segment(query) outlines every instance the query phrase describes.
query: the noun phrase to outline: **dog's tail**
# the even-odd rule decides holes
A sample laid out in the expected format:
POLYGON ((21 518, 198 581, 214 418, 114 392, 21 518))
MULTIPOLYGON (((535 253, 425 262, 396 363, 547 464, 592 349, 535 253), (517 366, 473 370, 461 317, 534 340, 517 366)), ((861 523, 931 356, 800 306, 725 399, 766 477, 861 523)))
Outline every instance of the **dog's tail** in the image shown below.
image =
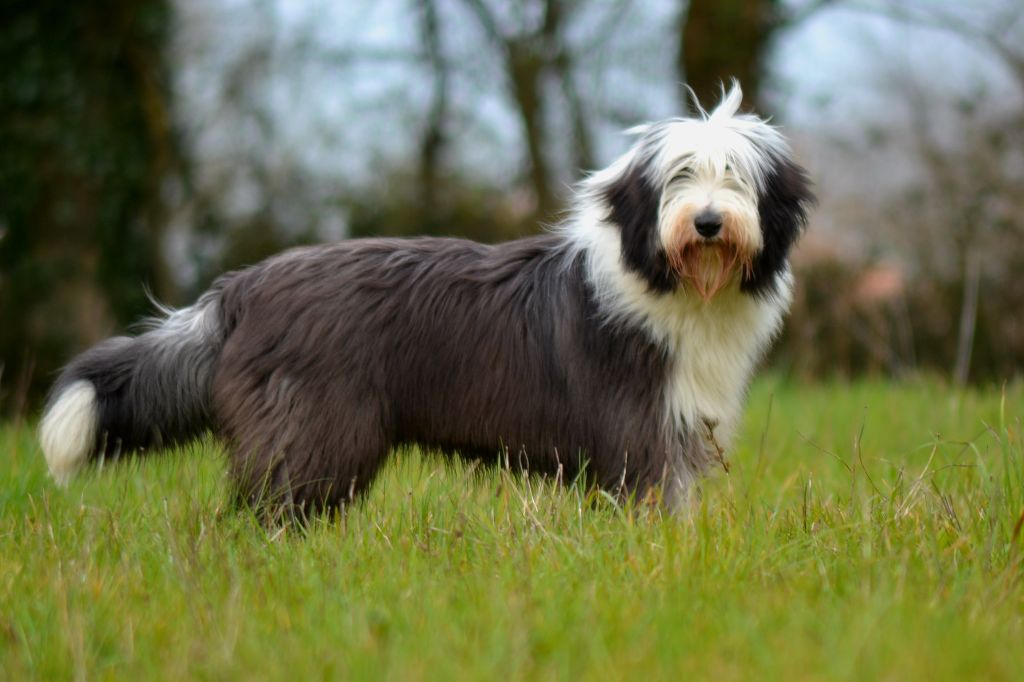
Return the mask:
POLYGON ((52 390, 40 424, 39 437, 52 477, 64 485, 91 457, 112 456, 185 442, 200 436, 211 424, 211 386, 214 367, 226 336, 219 291, 215 288, 203 295, 194 306, 175 311, 165 310, 166 315, 150 324, 148 330, 135 337, 114 337, 98 344, 75 358, 63 371, 52 390))

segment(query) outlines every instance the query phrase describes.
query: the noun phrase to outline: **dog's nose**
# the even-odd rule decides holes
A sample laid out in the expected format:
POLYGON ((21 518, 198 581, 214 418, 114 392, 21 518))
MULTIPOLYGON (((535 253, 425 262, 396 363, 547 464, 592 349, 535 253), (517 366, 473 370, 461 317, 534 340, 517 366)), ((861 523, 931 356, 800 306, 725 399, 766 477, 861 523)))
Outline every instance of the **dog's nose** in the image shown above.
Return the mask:
POLYGON ((718 235, 722 227, 722 216, 718 212, 707 209, 697 215, 694 220, 695 228, 700 236, 707 239, 710 239, 718 235))

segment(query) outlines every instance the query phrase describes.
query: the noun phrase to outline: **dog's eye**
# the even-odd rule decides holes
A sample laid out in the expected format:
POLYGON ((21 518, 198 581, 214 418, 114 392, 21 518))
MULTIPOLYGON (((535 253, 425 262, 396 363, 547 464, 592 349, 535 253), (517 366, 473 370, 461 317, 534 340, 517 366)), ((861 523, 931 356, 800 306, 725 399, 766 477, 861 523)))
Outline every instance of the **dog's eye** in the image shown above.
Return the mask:
POLYGON ((731 163, 727 163, 725 166, 725 172, 727 173, 732 172, 732 165, 731 163))
POLYGON ((684 167, 678 171, 672 179, 674 181, 679 181, 692 179, 694 176, 693 170, 688 167, 684 167))

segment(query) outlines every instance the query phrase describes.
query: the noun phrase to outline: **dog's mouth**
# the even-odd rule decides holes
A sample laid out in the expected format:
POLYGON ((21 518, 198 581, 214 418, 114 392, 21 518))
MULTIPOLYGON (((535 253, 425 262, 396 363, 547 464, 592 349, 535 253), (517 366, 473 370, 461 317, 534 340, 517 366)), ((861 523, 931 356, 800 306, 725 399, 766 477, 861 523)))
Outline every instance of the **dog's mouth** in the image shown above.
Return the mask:
POLYGON ((691 286, 705 302, 709 301, 731 281, 737 272, 749 272, 752 261, 733 245, 726 242, 692 242, 668 254, 669 264, 682 281, 691 286))

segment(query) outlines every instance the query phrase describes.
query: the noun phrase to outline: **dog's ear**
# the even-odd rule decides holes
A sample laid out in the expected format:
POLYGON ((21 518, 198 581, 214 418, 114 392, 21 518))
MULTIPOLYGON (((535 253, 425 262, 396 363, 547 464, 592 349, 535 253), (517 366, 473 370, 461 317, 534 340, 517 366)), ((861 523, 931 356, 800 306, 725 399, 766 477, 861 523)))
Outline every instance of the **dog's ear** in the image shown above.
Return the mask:
POLYGON ((750 270, 741 283, 742 291, 756 295, 773 294, 777 276, 786 266, 790 250, 807 225, 809 211, 816 202, 806 170, 786 156, 772 154, 772 161, 758 195, 758 212, 764 247, 754 259, 750 270))
POLYGON ((601 188, 601 195, 610 209, 609 220, 618 226, 620 232, 622 260, 625 266, 642 277, 652 291, 667 292, 674 288, 676 281, 671 271, 659 236, 658 221, 660 209, 660 192, 656 187, 646 163, 635 158, 625 166, 623 171, 612 178, 601 188))

